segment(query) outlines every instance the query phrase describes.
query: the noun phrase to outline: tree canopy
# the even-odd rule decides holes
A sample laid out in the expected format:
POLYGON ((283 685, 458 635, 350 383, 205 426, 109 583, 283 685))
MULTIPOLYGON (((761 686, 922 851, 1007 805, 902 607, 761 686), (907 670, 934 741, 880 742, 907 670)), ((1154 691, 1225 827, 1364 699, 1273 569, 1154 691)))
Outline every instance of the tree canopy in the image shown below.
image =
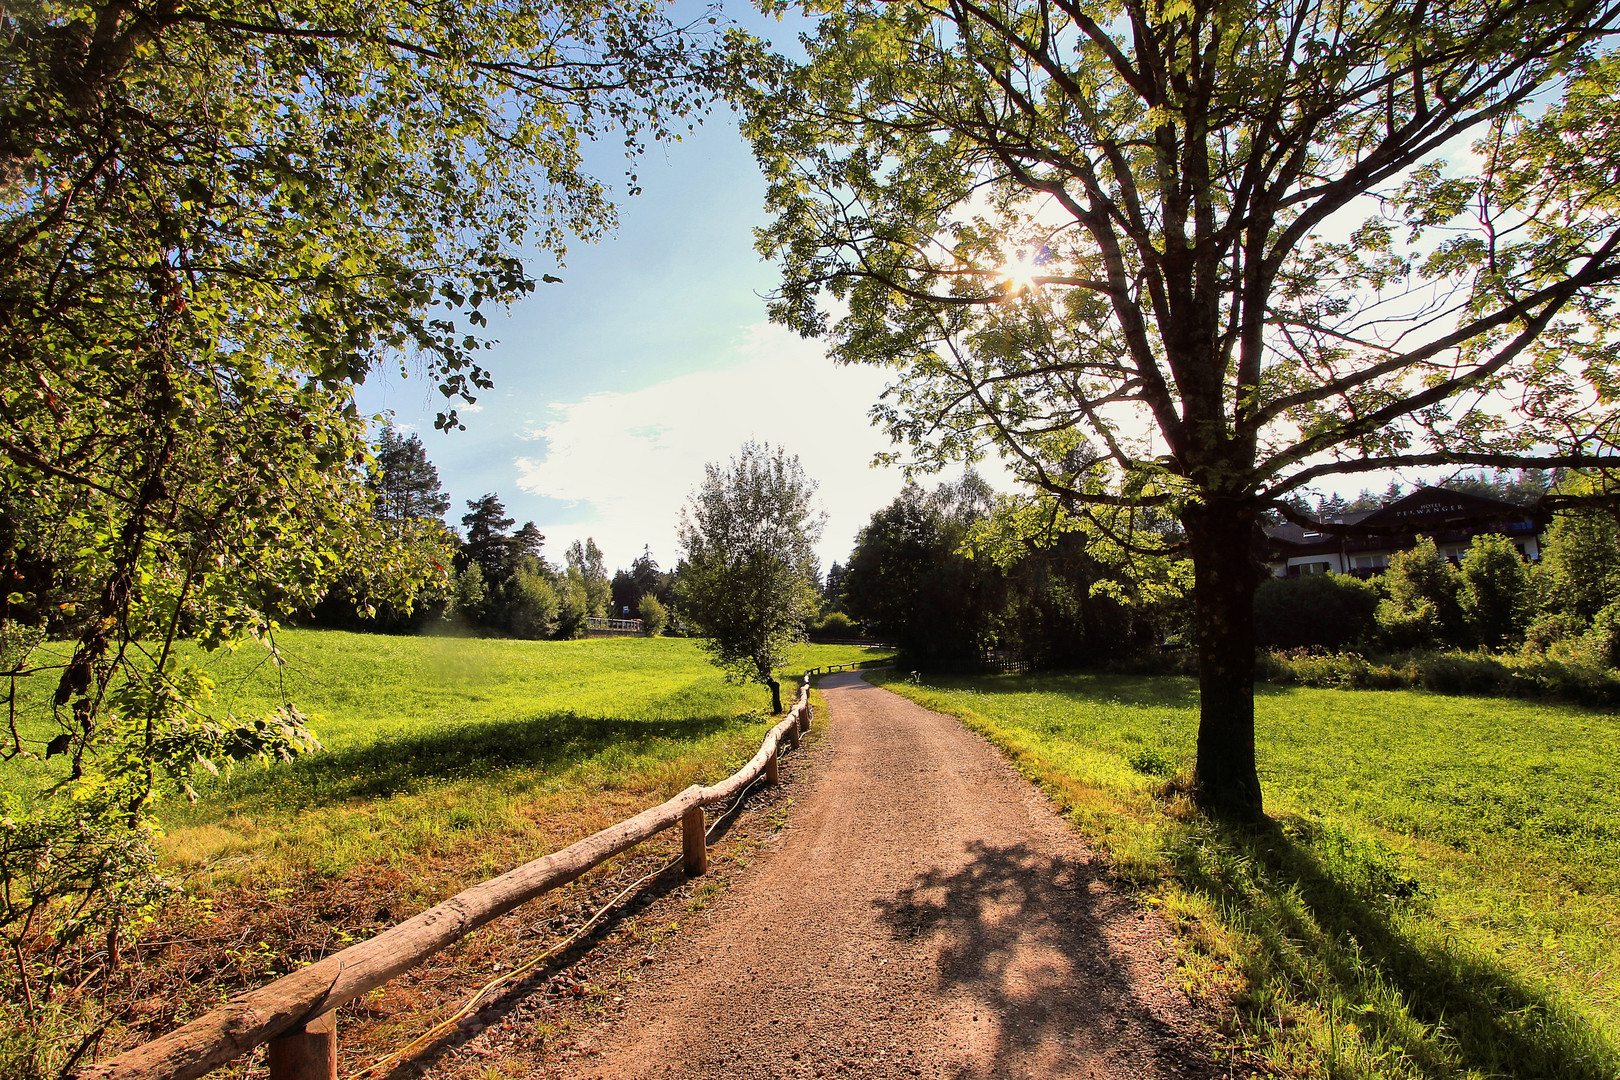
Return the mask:
POLYGON ((1398 0, 1344 6, 1315 0, 990 0, 795 5, 816 21, 802 63, 787 63, 751 100, 749 125, 776 214, 758 244, 783 270, 772 316, 805 333, 830 336, 837 361, 890 365, 899 375, 874 412, 923 469, 1000 452, 1022 479, 1107 533, 1114 507, 1159 506, 1178 518, 1192 562, 1202 702, 1196 784, 1204 806, 1248 818, 1262 809, 1254 758, 1252 596, 1261 573, 1252 548, 1263 512, 1308 520, 1287 497, 1320 477, 1395 467, 1449 464, 1545 468, 1613 464, 1617 380, 1610 341, 1620 256, 1620 202, 1615 201, 1620 59, 1607 49, 1620 6, 1592 0, 1444 5, 1398 0))
POLYGON ((379 520, 399 525, 422 520, 440 520, 450 507, 451 501, 441 488, 437 469, 428 458, 419 436, 414 433, 402 436, 390 423, 380 431, 369 483, 374 495, 372 514, 379 520))
MULTIPOLYGON (((368 599, 408 610, 413 595, 446 574, 428 545, 399 545, 372 515, 367 430, 353 388, 381 363, 396 363, 444 397, 440 427, 459 426, 457 409, 491 383, 480 357, 487 311, 523 296, 562 261, 573 238, 595 238, 614 223, 608 187, 583 168, 583 143, 623 136, 629 155, 694 123, 749 47, 705 12, 690 25, 671 21, 663 4, 601 0, 504 0, 468 5, 349 0, 291 7, 252 0, 25 0, 0 12, 0 598, 0 668, 11 681, 54 678, 52 735, 36 743, 11 725, 10 755, 68 755, 73 797, 40 801, 7 836, 0 871, 37 865, 40 851, 57 850, 62 875, 30 887, 36 904, 92 886, 109 906, 79 909, 116 959, 122 873, 151 869, 149 804, 213 757, 283 756, 313 744, 294 712, 213 725, 202 680, 176 665, 173 641, 268 637, 284 613, 309 608, 335 583, 359 575, 368 599), (35 648, 46 634, 75 642, 60 661, 35 648)), ((4 912, 0 929, 41 928, 50 920, 4 912)))

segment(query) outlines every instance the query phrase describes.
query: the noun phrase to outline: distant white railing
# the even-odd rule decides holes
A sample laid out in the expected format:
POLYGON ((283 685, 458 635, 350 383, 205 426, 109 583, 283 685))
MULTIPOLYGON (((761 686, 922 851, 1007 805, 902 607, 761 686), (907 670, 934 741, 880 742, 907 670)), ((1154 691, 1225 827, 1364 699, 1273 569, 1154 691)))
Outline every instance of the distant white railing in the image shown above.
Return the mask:
POLYGON ((595 617, 586 617, 586 629, 588 633, 638 635, 644 632, 644 620, 638 619, 595 617))

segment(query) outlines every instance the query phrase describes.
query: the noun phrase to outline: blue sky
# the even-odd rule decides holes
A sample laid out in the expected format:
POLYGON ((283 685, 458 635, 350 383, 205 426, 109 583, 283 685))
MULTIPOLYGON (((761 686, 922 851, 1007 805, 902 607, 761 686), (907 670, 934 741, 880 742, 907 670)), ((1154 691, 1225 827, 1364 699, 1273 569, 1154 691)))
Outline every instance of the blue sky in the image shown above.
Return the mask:
MULTIPOLYGON (((704 462, 727 458, 748 438, 764 439, 799 454, 830 516, 820 549, 823 567, 846 557, 856 531, 901 489, 898 471, 868 468, 888 440, 870 427, 865 414, 885 384, 881 372, 834 368, 819 346, 768 324, 763 298, 776 282, 775 271, 753 252, 752 228, 765 222, 763 180, 730 114, 721 110, 681 143, 652 148, 636 167, 643 193, 623 198, 625 162, 616 142, 590 147, 592 170, 618 192, 619 229, 600 244, 573 244, 559 284, 543 285, 488 328, 500 342, 486 356, 496 384, 463 418, 466 431, 438 433, 431 424, 440 402, 423 381, 376 375, 362 388, 361 405, 370 412, 392 411, 399 426, 419 433, 454 503, 449 519, 457 523, 468 499, 497 491, 516 521, 534 520, 547 536, 546 553, 555 560, 572 539, 593 536, 613 566, 627 566, 647 544, 664 567, 676 562, 675 524, 684 498, 701 479, 704 462)), ((555 270, 536 259, 532 273, 555 270)))
MULTIPOLYGON (((903 485, 898 469, 871 469, 869 462, 890 444, 866 419, 887 378, 880 370, 836 368, 820 347, 768 323, 764 299, 778 278, 753 250, 752 228, 765 223, 763 179, 729 112, 721 108, 683 142, 653 148, 636 166, 643 193, 624 198, 626 162, 616 139, 589 147, 588 165, 616 191, 620 228, 601 243, 573 245, 565 268, 535 259, 532 273, 557 272, 564 282, 543 286, 488 327, 499 343, 485 357, 497 385, 462 415, 467 430, 441 434, 431 424, 441 401, 424 382, 380 371, 361 389, 360 404, 370 412, 392 411, 399 426, 419 433, 454 503, 449 519, 457 524, 468 499, 497 491, 518 523, 533 519, 547 536, 546 554, 556 561, 571 540, 594 537, 612 567, 625 567, 648 545, 661 566, 675 565, 678 511, 709 461, 724 460, 751 437, 797 452, 819 489, 829 519, 819 550, 823 568, 846 558, 858 529, 903 485)), ((737 7, 730 12, 778 43, 791 43, 792 30, 737 7)), ((1381 490, 1388 476, 1370 476, 1327 486, 1351 492, 1365 484, 1381 490)))

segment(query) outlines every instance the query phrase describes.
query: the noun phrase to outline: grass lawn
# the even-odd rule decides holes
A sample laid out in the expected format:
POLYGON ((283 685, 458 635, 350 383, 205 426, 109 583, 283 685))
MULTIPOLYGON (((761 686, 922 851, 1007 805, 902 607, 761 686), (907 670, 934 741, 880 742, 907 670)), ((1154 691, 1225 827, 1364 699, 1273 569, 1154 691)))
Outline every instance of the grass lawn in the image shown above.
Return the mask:
POLYGON ((1261 687, 1256 702, 1260 773, 1275 828, 1247 834, 1216 829, 1192 812, 1183 795, 1197 733, 1196 683, 1186 679, 1080 675, 931 678, 917 686, 895 675, 875 677, 924 704, 959 716, 1007 750, 1143 888, 1147 903, 1164 908, 1182 934, 1185 979, 1195 991, 1236 994, 1239 1009, 1232 1022, 1251 1052, 1290 1075, 1342 1077, 1617 1077, 1620 1070, 1620 718, 1583 709, 1408 691, 1377 692, 1261 687))
MULTIPOLYGON (((142 1042, 217 1005, 230 992, 256 985, 373 934, 478 881, 568 844, 655 804, 693 783, 720 780, 753 755, 770 725, 768 689, 727 684, 691 639, 610 638, 560 642, 391 637, 320 631, 285 631, 276 640, 286 663, 277 668, 260 647, 192 657, 212 672, 217 707, 250 718, 290 700, 311 718, 325 750, 273 768, 249 767, 202 787, 198 804, 173 799, 160 807, 165 872, 184 882, 186 891, 154 916, 100 999, 68 993, 37 1034, 45 1061, 59 1064, 85 1031, 107 1024, 103 1055, 142 1042)), ((345 1011, 345 1068, 409 1041, 502 965, 527 958, 616 891, 604 885, 622 871, 636 878, 679 852, 679 831, 674 829, 484 929, 345 1011)), ((859 647, 805 645, 783 670, 784 684, 809 667, 888 657, 859 647)), ((65 769, 59 757, 48 763, 11 760, 1 789, 27 797, 65 769)), ((50 737, 45 707, 54 683, 41 679, 22 706, 25 737, 50 737)), ((0 1073, 10 1040, 21 1045, 0 1009, 0 1073)), ((249 1076, 247 1057, 215 1075, 249 1076)))
MULTIPOLYGON (((176 868, 200 873, 193 882, 206 893, 212 882, 244 887, 267 874, 273 879, 312 873, 330 879, 367 863, 407 870, 406 890, 424 904, 450 884, 432 869, 453 852, 479 852, 475 866, 445 867, 455 879, 492 872, 565 844, 696 782, 717 780, 752 755, 767 725, 769 694, 763 687, 728 685, 690 639, 607 638, 554 642, 392 636, 293 630, 276 637, 285 663, 278 668, 258 646, 196 657, 215 679, 215 705, 246 717, 291 701, 309 716, 326 750, 286 765, 242 768, 226 779, 202 786, 198 805, 173 800, 163 807, 167 853, 176 868)), ((808 667, 884 656, 858 647, 802 645, 783 672, 785 680, 808 667)), ((5 771, 6 786, 22 794, 38 787, 46 764, 18 761, 5 771)))

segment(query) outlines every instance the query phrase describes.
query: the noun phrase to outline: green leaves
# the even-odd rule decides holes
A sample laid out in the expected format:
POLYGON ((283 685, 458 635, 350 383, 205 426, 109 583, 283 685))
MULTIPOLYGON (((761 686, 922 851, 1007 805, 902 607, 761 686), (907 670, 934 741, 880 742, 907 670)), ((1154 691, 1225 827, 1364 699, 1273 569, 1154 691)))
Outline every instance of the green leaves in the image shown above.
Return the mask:
POLYGON ((1061 494, 1061 433, 1080 434, 1107 450, 1116 485, 1140 470, 1164 468, 1200 487, 1263 503, 1288 489, 1301 462, 1332 454, 1336 472, 1455 454, 1610 454, 1614 378, 1590 344, 1609 340, 1620 252, 1612 147, 1616 61, 1594 45, 1620 17, 1614 5, 1500 4, 1440 11, 1397 2, 1344 8, 1313 2, 1056 5, 1026 0, 999 6, 802 6, 816 21, 804 64, 786 65, 748 99, 748 130, 767 175, 774 220, 757 238, 784 275, 771 314, 804 333, 829 336, 838 361, 887 365, 902 373, 875 414, 923 469, 998 448, 1031 484, 1061 494))
POLYGON ((820 606, 814 545, 826 517, 812 505, 815 483, 805 475, 796 456, 766 444, 747 442, 729 464, 711 463, 705 467, 705 479, 684 508, 678 530, 686 561, 679 573, 679 613, 699 629, 703 646, 731 679, 769 685, 820 606))
POLYGON ((379 521, 367 482, 369 419, 357 411, 354 389, 380 361, 415 367, 446 400, 440 427, 460 426, 456 410, 493 384, 480 359, 489 311, 534 289, 526 254, 560 262, 574 238, 593 239, 614 224, 606 185, 583 169, 580 141, 620 131, 638 147, 701 115, 757 46, 714 25, 678 26, 660 4, 606 0, 505 0, 471 6, 336 0, 289 9, 252 0, 194 0, 145 8, 53 0, 8 6, 0 55, 0 595, 0 645, 9 679, 60 678, 52 733, 33 741, 11 728, 11 755, 66 757, 66 781, 28 813, 26 843, 0 851, 0 875, 21 875, 24 903, 0 912, 0 932, 35 934, 81 899, 115 941, 130 897, 159 895, 149 841, 155 800, 190 788, 189 775, 318 748, 295 709, 246 720, 213 714, 203 682, 170 664, 173 641, 189 636, 212 648, 273 641, 278 623, 342 584, 361 607, 408 610, 418 592, 448 589, 445 529, 413 511, 379 521), (72 852, 73 871, 33 878, 22 862, 43 846, 72 852), (68 642, 66 658, 40 651, 45 638, 68 642))

